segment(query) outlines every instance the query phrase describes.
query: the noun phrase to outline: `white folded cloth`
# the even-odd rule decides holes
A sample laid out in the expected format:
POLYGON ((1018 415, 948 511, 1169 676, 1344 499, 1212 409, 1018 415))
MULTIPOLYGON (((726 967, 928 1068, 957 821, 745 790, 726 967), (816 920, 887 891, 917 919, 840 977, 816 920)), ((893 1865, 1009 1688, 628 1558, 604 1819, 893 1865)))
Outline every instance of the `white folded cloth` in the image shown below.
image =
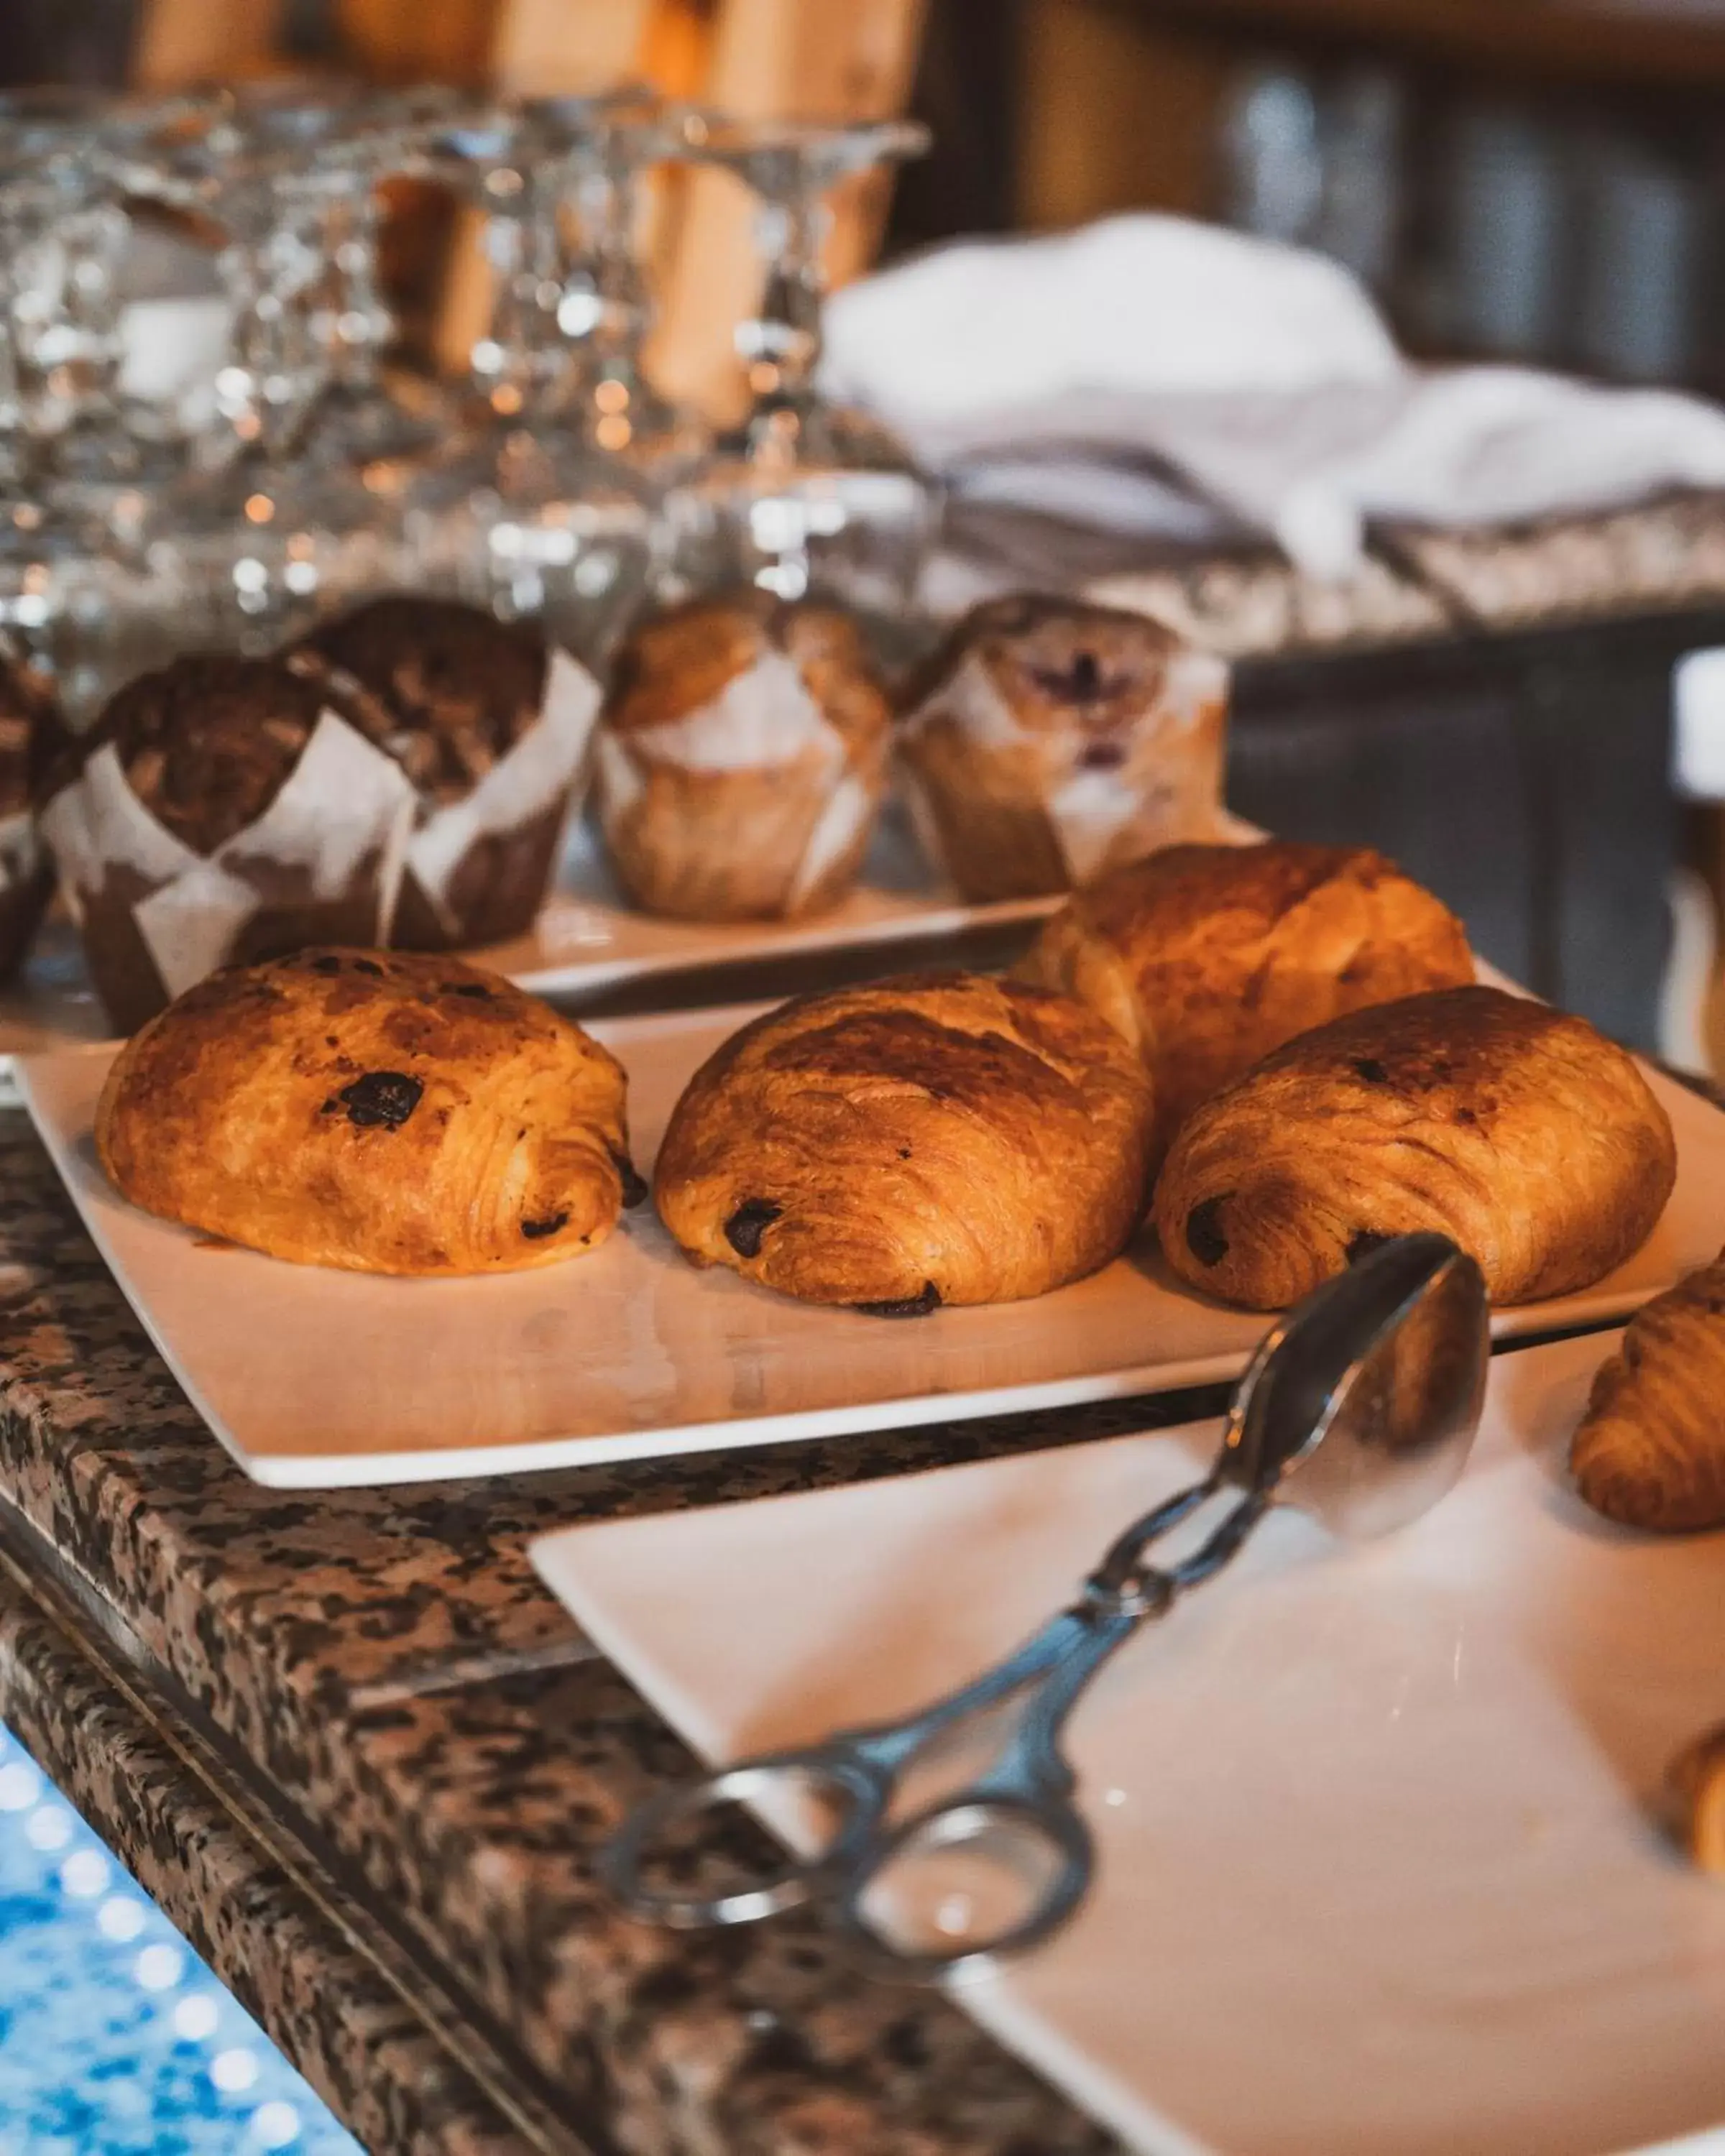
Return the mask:
POLYGON ((825 379, 832 392, 877 411, 960 495, 1137 534, 1201 541, 1243 530, 1273 538, 1307 574, 1342 579, 1358 567, 1368 521, 1384 517, 1459 528, 1622 505, 1679 485, 1725 486, 1725 412, 1673 392, 1612 390, 1511 367, 1418 370, 1403 361, 1363 290, 1340 267, 1308 253, 1173 218, 1117 218, 1065 238, 952 245, 849 287, 830 302, 825 379))
POLYGON ((906 434, 1081 390, 1168 393, 1302 388, 1328 381, 1375 382, 1394 377, 1403 364, 1372 303, 1348 273, 1321 256, 1170 216, 1136 215, 1111 218, 1068 235, 949 244, 840 290, 829 302, 825 321, 825 372, 836 393, 866 403, 906 434))

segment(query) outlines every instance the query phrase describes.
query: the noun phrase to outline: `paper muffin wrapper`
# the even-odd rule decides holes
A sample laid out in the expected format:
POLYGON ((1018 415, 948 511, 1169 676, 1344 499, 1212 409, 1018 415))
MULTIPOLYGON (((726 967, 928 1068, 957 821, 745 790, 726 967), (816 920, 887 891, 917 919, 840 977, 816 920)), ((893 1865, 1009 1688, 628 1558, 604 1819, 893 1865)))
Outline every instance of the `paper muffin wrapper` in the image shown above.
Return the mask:
POLYGON ((82 931, 96 983, 116 1021, 133 1024, 220 966, 336 937, 375 945, 388 942, 401 883, 414 808, 414 792, 403 771, 331 710, 324 710, 295 768, 261 817, 207 855, 172 834, 133 792, 113 744, 104 744, 42 813, 41 827, 56 861, 67 904, 82 931))
POLYGON ((842 896, 860 862, 881 792, 878 775, 807 759, 803 765, 730 772, 700 771, 637 760, 616 737, 600 736, 597 783, 601 822, 614 865, 624 887, 643 906, 683 918, 715 920, 785 917, 818 908, 842 896))
POLYGON ((845 759, 845 742, 808 689, 798 665, 787 654, 769 647, 728 680, 714 697, 673 719, 612 737, 626 742, 646 760, 696 770, 743 772, 799 762, 814 752, 838 762, 845 759))
POLYGON ((560 647, 550 649, 539 716, 464 798, 432 810, 413 833, 407 849, 407 875, 429 917, 433 938, 445 944, 497 940, 526 929, 544 896, 563 823, 588 773, 588 752, 602 695, 598 683, 580 663, 560 647), (521 858, 509 858, 518 840, 521 858))
POLYGON ((957 737, 972 753, 969 774, 993 758, 1027 766, 1042 762, 1048 735, 1020 722, 977 654, 967 653, 950 677, 900 721, 900 767, 914 825, 931 855, 969 896, 994 897, 1056 889, 1089 880, 1105 868, 1167 843, 1209 835, 1222 796, 1224 726, 1230 676, 1224 660, 1192 646, 1173 653, 1141 723, 1169 737, 1148 772, 1132 778, 1117 770, 1075 772, 1053 788, 1029 787, 1015 803, 1002 793, 983 805, 977 788, 943 787, 937 755, 918 752, 932 728, 957 737), (1019 860, 1009 853, 1014 823, 1044 826, 1052 839, 1053 858, 1020 829, 1019 860))
POLYGON ((770 649, 732 678, 706 703, 655 726, 598 732, 595 768, 600 824, 620 875, 640 904, 686 917, 737 918, 789 916, 838 900, 859 865, 881 791, 878 771, 855 762, 845 737, 823 712, 788 655, 770 649))

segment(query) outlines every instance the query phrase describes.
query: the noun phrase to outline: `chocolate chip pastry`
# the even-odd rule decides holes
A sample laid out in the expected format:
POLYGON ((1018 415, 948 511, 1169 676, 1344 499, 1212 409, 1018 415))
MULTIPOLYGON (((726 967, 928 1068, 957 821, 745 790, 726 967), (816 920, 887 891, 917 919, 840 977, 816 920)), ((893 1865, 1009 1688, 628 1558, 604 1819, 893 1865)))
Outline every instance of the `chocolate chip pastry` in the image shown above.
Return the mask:
POLYGON ((1445 1233, 1479 1262, 1495 1304, 1532 1301, 1589 1286, 1633 1255, 1653 1229, 1675 1182, 1676 1146, 1669 1120, 1632 1059, 1581 1019, 1489 987, 1474 986, 1415 996, 1351 1014, 1299 1036, 1199 1107, 1177 1135, 1156 1185, 1154 1215, 1167 1261, 1181 1279, 1226 1301, 1262 1310, 1288 1306, 1385 1238, 1425 1229, 1445 1233))
POLYGON ((1153 1075, 1160 1152, 1197 1104, 1295 1035, 1353 1010, 1474 979, 1474 962, 1462 925, 1440 901, 1373 850, 1272 841, 1245 846, 1189 844, 1168 847, 1102 876, 1077 893, 1049 922, 1019 969, 1023 977, 1080 996, 1139 1049, 1153 1075))
POLYGON ((1725 1527, 1725 1252, 1641 1307, 1631 1320, 1620 1346, 1599 1368, 1584 1415, 1571 1442, 1569 1464, 1580 1494, 1598 1512, 1626 1525, 1667 1533, 1725 1527))
POLYGON ((368 699, 373 737, 401 766, 415 788, 418 825, 467 802, 545 717, 553 682, 578 700, 578 712, 551 711, 553 735, 504 798, 492 781, 494 809, 459 830, 447 850, 416 840, 410 853, 391 941, 408 948, 443 949, 496 942, 526 932, 545 897, 573 796, 585 773, 587 734, 598 700, 598 688, 568 655, 552 651, 536 626, 499 621, 485 610, 459 602, 402 594, 375 599, 317 629, 293 648, 288 663, 332 681, 339 696, 368 699))
POLYGON ((883 791, 891 714, 851 618, 831 606, 783 603, 752 591, 668 609, 639 622, 619 649, 596 742, 596 785, 600 819, 613 865, 627 894, 646 910, 691 920, 732 921, 810 915, 838 903, 856 880, 883 791))
POLYGON ((983 902, 1060 892, 1173 841, 1209 837, 1220 805, 1227 685, 1225 665, 1147 616, 1058 598, 1024 594, 986 603, 967 615, 905 692, 896 746, 909 801, 929 850, 968 899, 983 902))
POLYGON ((799 998, 744 1027, 698 1071, 674 1110, 656 1165, 654 1194, 665 1225, 697 1265, 720 1264, 789 1296, 896 1317, 1036 1296, 1100 1268, 1122 1250, 1142 1213, 1147 1179, 1152 1092, 1141 1062, 1117 1034, 1076 1001, 1029 986, 965 974, 925 974, 799 998))
POLYGON ((294 1262, 413 1276, 504 1272, 547 1265, 596 1247, 646 1188, 629 1163, 623 1069, 578 1026, 501 978, 446 957, 324 948, 209 977, 151 1021, 121 1050, 103 1090, 95 1121, 97 1152, 115 1188, 144 1210, 294 1262))

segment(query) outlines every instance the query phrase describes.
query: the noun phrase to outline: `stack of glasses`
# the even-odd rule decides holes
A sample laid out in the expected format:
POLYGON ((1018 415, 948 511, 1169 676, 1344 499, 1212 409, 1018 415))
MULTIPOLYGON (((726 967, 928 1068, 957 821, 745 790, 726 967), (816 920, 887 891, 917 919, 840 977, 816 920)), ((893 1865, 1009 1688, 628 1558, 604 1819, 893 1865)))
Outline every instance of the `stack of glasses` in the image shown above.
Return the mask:
POLYGON ((270 650, 313 619, 390 588, 445 593, 543 623, 557 641, 598 660, 643 602, 750 582, 790 598, 816 590, 880 615, 907 598, 938 515, 935 493, 896 444, 859 415, 828 406, 817 390, 826 197, 840 180, 927 146, 916 125, 752 122, 668 106, 644 93, 481 102, 443 90, 315 91, 289 86, 136 101, 34 92, 0 100, 0 624, 47 671, 74 723, 139 669, 187 647, 270 650), (752 400, 742 425, 718 437, 655 393, 641 366, 652 306, 640 241, 649 172, 670 161, 721 165, 754 190, 765 278, 757 311, 736 331, 752 400), (383 185, 398 176, 437 182, 477 213, 493 280, 490 314, 460 391, 385 366, 394 332, 377 273, 383 185), (152 206, 213 234, 232 326, 201 421, 124 393, 120 273, 135 221, 152 206))

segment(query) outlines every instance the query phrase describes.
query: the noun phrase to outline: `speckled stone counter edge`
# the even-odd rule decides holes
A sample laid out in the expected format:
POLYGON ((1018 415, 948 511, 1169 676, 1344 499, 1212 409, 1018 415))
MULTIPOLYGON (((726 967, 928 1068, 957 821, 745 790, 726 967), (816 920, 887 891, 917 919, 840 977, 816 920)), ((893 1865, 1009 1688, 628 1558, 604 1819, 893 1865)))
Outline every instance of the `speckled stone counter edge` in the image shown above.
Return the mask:
POLYGON ((587 2156, 588 2143, 527 2118, 506 2118, 410 2004, 413 1971, 385 1969, 389 1949, 374 1939, 369 1953, 357 1942, 364 1916, 326 1879, 311 1892, 302 1852, 290 1871, 242 1818, 243 1799, 166 1703, 141 1691, 136 1671, 120 1669, 110 1645, 84 1628, 65 1596, 24 1566, 13 1535, 0 1543, 0 1717, 372 2156, 587 2156))

